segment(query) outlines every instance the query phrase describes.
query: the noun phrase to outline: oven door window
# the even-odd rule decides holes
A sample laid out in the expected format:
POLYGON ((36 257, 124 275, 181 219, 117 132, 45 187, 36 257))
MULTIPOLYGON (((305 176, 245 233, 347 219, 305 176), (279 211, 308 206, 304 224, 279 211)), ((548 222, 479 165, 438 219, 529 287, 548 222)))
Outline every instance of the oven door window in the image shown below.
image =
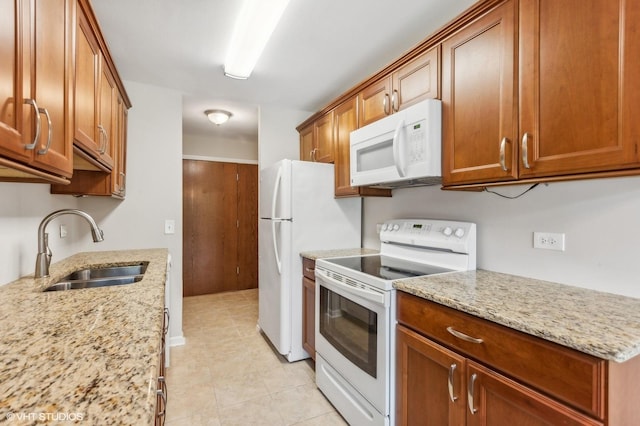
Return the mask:
POLYGON ((371 376, 376 378, 377 372, 377 313, 366 308, 345 297, 330 290, 323 286, 319 286, 320 294, 319 331, 331 345, 350 361, 371 376))

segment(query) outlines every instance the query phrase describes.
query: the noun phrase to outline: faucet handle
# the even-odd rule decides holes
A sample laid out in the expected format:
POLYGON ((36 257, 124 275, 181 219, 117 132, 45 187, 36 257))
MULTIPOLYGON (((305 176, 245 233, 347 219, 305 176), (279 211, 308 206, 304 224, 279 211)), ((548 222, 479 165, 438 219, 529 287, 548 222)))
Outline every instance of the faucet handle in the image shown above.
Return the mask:
POLYGON ((44 242, 46 249, 46 260, 47 266, 49 266, 52 258, 52 252, 49 246, 48 241, 48 233, 45 233, 44 236, 44 242))

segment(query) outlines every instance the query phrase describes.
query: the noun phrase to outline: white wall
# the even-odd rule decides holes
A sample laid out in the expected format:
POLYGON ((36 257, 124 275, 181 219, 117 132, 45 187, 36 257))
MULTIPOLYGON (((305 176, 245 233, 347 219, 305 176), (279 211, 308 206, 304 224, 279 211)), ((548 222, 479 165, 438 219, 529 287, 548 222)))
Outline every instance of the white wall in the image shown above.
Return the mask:
POLYGON ((239 162, 252 161, 257 163, 258 157, 258 140, 223 139, 225 138, 212 138, 195 135, 183 134, 183 156, 189 156, 208 157, 222 161, 239 162))
POLYGON ((299 135, 295 128, 312 114, 313 112, 281 108, 272 106, 261 106, 259 110, 259 133, 258 159, 260 170, 282 159, 299 159, 299 135))
MULTIPOLYGON (((365 247, 378 248, 379 243, 375 225, 387 219, 415 217, 456 219, 475 222, 478 226, 478 268, 520 275, 640 298, 640 177, 565 182, 539 186, 522 197, 514 200, 507 200, 492 194, 449 191, 442 191, 439 186, 394 190, 392 198, 365 198, 364 205, 363 242, 365 247), (566 250, 562 252, 536 249, 532 249, 532 235, 534 231, 566 233, 566 250)), ((523 191, 528 185, 493 189, 505 195, 514 195, 523 191)))
MULTIPOLYGON (((33 274, 35 267, 35 262, 37 251, 37 232, 39 224, 45 216, 53 211, 64 208, 77 208, 77 199, 70 197, 50 194, 50 185, 46 184, 16 183, 0 183, 0 285, 6 284, 28 274, 33 274)), ((53 253, 53 262, 69 256, 77 251, 78 242, 86 239, 92 242, 89 228, 82 218, 66 215, 51 222, 46 229, 49 234, 49 245, 53 253), (62 223, 68 227, 68 236, 64 239, 59 239, 59 227, 62 223)))
POLYGON ((80 251, 150 248, 168 248, 172 258, 170 310, 171 314, 170 335, 171 343, 182 343, 182 325, 182 96, 180 92, 143 84, 125 81, 125 87, 133 105, 128 117, 127 178, 127 193, 124 202, 109 198, 89 197, 77 200, 79 208, 92 213, 103 230, 105 239, 103 243, 91 245, 90 240, 84 241, 80 251), (164 219, 175 219, 175 234, 164 235, 164 219))

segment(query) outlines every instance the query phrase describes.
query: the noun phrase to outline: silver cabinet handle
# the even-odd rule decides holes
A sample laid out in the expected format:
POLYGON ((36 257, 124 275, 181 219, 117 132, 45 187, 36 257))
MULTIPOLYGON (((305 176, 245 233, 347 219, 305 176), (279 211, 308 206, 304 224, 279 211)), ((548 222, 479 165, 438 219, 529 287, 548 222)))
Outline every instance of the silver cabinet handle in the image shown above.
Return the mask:
POLYGON ((316 270, 306 267, 304 268, 305 272, 313 272, 316 270))
POLYGON ((44 113, 47 120, 48 128, 48 133, 47 144, 45 148, 37 151, 37 154, 42 155, 43 155, 47 154, 50 148, 52 141, 52 123, 51 118, 47 109, 45 108, 38 108, 39 113, 44 113))
POLYGON ((477 378, 477 373, 476 375, 475 373, 471 375, 467 391, 468 405, 470 413, 473 415, 478 411, 474 407, 474 388, 475 382, 477 378))
POLYGON ((454 396, 454 374, 457 367, 456 363, 451 364, 451 365, 449 369, 448 382, 448 387, 449 395, 451 402, 455 402, 457 400, 457 396, 454 396))
POLYGON ((506 144, 510 141, 505 137, 501 140, 500 144, 499 159, 500 165, 503 171, 507 171, 509 170, 506 164, 505 156, 506 144))
POLYGON ((98 125, 98 129, 100 133, 101 137, 101 142, 98 151, 99 154, 104 154, 106 151, 108 136, 106 131, 102 125, 98 125))
POLYGON ((454 329, 453 327, 447 327, 447 331, 454 336, 468 342, 472 343, 479 344, 483 343, 483 339, 479 338, 475 338, 467 335, 454 329))
POLYGON ((24 100, 24 103, 32 106, 34 110, 36 117, 36 126, 34 138, 31 144, 25 144, 25 149, 29 150, 33 150, 36 146, 40 136, 40 126, 41 128, 39 109, 35 100, 29 98, 24 100))
POLYGON ((389 100, 389 95, 387 94, 385 94, 383 100, 383 108, 385 115, 389 115, 391 112, 391 106, 389 100))
POLYGON ((522 151, 522 158, 523 164, 525 168, 530 169, 530 165, 528 161, 528 149, 529 133, 525 132, 522 138, 522 143, 521 147, 522 151))
POLYGON ((398 105, 399 99, 398 92, 397 90, 393 90, 391 101, 391 105, 392 111, 397 112, 399 111, 399 103, 398 105))
POLYGON ((156 392, 161 398, 163 401, 163 409, 162 411, 157 413, 157 417, 163 417, 165 414, 166 410, 167 398, 163 390, 162 389, 158 389, 156 392))

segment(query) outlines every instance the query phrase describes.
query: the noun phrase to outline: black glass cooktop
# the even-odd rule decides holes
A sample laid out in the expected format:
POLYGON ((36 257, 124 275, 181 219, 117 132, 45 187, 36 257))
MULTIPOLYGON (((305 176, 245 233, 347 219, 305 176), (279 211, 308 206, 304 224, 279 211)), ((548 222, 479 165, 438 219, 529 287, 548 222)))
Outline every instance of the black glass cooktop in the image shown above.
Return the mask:
POLYGON ((386 280, 394 280, 419 276, 430 275, 447 272, 451 272, 452 270, 436 266, 408 261, 381 255, 370 255, 367 256, 324 259, 329 262, 374 276, 386 280))

